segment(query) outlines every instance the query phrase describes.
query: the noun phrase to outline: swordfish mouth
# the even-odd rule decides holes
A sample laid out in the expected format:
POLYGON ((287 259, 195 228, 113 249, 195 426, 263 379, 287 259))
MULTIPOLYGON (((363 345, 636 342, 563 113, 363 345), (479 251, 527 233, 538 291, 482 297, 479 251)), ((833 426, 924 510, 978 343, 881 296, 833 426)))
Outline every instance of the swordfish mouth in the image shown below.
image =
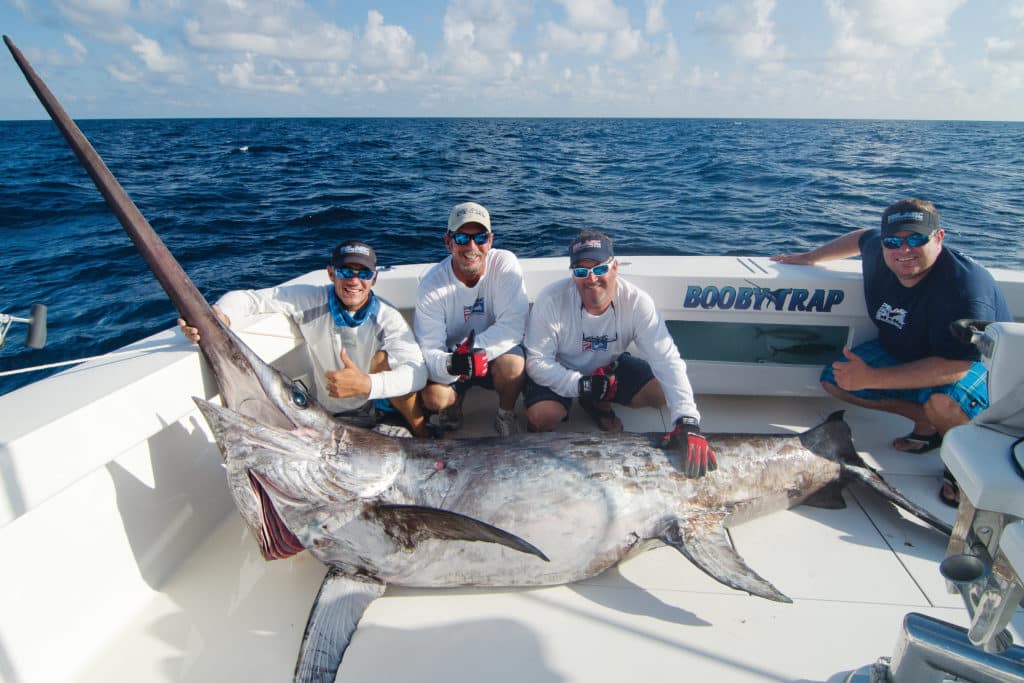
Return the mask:
POLYGON ((258 506, 260 526, 259 542, 262 555, 267 560, 283 559, 299 553, 305 549, 296 536, 290 531, 277 511, 273 502, 265 487, 274 487, 253 470, 247 470, 248 479, 259 502, 258 506))

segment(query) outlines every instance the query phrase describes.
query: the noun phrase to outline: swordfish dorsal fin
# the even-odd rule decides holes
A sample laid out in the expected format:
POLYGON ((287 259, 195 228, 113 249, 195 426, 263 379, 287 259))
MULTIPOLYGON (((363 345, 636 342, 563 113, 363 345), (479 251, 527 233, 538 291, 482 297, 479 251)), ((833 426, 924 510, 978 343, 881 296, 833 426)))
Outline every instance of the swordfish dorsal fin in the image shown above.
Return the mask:
POLYGON ((474 541, 497 543, 518 551, 534 555, 545 561, 549 561, 548 557, 536 547, 517 536, 494 526, 461 514, 436 508, 414 505, 377 504, 364 511, 364 517, 375 519, 381 523, 389 535, 402 545, 410 548, 422 541, 432 539, 474 541))
POLYGON ((696 566, 713 578, 726 586, 774 601, 792 603, 790 599, 748 566, 732 545, 724 526, 726 514, 713 511, 706 514, 672 522, 659 538, 663 542, 679 551, 696 566), (680 527, 681 522, 687 525, 686 530, 680 527))
POLYGON ((346 649, 362 615, 371 602, 384 593, 386 587, 384 583, 368 578, 357 578, 346 575, 337 568, 330 568, 323 580, 319 593, 311 608, 295 668, 294 683, 333 683, 346 649))

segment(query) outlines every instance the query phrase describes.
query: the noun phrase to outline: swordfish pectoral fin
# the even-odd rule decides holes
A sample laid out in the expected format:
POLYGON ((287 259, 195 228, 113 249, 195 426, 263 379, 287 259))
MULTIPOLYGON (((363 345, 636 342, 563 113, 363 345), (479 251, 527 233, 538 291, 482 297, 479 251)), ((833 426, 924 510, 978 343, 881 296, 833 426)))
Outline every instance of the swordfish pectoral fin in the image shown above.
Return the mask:
POLYGON ((293 681, 297 683, 333 683, 344 654, 361 617, 371 602, 384 593, 386 587, 384 583, 370 579, 355 578, 344 574, 336 568, 330 568, 325 577, 310 612, 297 661, 293 681))
POLYGON ((410 548, 422 541, 432 539, 474 541, 497 543, 521 552, 534 555, 547 562, 549 558, 536 547, 519 537, 485 522, 454 512, 424 506, 410 505, 382 504, 367 509, 363 516, 374 518, 382 524, 389 535, 404 546, 410 548))
POLYGON ((710 519, 678 520, 670 524, 659 538, 667 545, 675 548, 705 573, 726 586, 774 601, 792 603, 790 599, 748 566, 732 545, 723 524, 724 516, 716 514, 710 519), (681 528, 680 524, 688 524, 689 528, 685 530, 681 528))

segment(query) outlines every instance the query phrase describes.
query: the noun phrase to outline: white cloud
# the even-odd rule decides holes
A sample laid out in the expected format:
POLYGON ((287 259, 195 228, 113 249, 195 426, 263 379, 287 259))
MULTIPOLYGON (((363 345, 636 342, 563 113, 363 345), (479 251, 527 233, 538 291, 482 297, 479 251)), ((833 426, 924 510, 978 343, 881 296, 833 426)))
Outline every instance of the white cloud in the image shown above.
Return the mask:
POLYGON ((528 9, 521 3, 514 0, 457 0, 448 6, 443 21, 444 50, 441 61, 449 74, 473 77, 482 79, 507 74, 522 56, 513 46, 513 35, 528 15, 528 9))
POLYGON ((645 31, 649 34, 657 34, 667 30, 667 23, 664 14, 664 8, 665 0, 647 0, 645 19, 645 31))
POLYGON ((622 61, 628 60, 637 57, 646 46, 641 31, 627 28, 615 31, 612 36, 610 56, 613 60, 622 61))
POLYGON ((360 48, 358 52, 360 63, 372 69, 395 70, 407 69, 413 62, 415 49, 415 41, 411 34, 402 26, 384 24, 384 15, 372 9, 368 14, 364 33, 360 41, 360 48))
POLYGON ((897 2, 890 0, 829 0, 830 12, 834 8, 847 16, 850 30, 868 41, 901 48, 929 47, 942 40, 948 31, 950 17, 967 0, 901 0, 897 2))
POLYGON ((73 55, 73 63, 80 64, 84 62, 88 52, 87 48, 83 45, 81 41, 71 34, 65 33, 63 36, 65 43, 71 48, 73 55))
MULTIPOLYGON (((233 0, 223 3, 211 3, 201 6, 198 15, 184 21, 185 36, 190 45, 204 50, 234 52, 286 59, 326 61, 347 59, 352 53, 353 38, 350 32, 320 18, 304 4, 295 0, 284 2, 277 0, 233 0)), ((239 77, 237 82, 245 82, 244 77, 239 77)))
POLYGON ((166 54, 158 42, 139 34, 130 49, 136 54, 151 71, 162 73, 179 73, 186 70, 185 62, 179 58, 166 54))
POLYGON ((698 12, 696 18, 697 28, 721 36, 730 46, 735 56, 746 61, 777 61, 785 58, 785 48, 775 43, 775 26, 772 17, 775 7, 775 0, 743 0, 737 3, 722 5, 710 12, 698 12))
POLYGON ((603 32, 576 31, 554 22, 546 22, 538 28, 537 36, 538 42, 544 49, 556 52, 578 52, 590 54, 597 54, 603 51, 608 41, 607 35, 603 32))
POLYGON ((610 32, 629 27, 628 14, 625 9, 616 5, 613 0, 557 0, 566 10, 568 17, 568 25, 573 29, 580 31, 595 31, 610 32))
POLYGON ((216 79, 220 84, 242 90, 262 92, 271 92, 283 94, 299 94, 301 90, 298 85, 298 77, 293 68, 276 59, 258 67, 256 63, 257 55, 247 54, 244 61, 225 67, 221 67, 216 70, 216 79))
POLYGON ((142 81, 143 77, 143 73, 131 64, 124 63, 119 65, 108 64, 105 68, 117 81, 126 82, 134 83, 142 81))

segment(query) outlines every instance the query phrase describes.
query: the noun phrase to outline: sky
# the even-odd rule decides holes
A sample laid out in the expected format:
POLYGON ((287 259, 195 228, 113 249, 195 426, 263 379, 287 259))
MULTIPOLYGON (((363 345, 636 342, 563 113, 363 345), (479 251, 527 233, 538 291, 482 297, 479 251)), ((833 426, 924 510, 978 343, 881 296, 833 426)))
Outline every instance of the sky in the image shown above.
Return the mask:
MULTIPOLYGON (((1024 120, 1024 0, 400 0, 0 0, 0 32, 12 38, 74 118, 352 116, 727 117, 1024 120)), ((0 120, 46 118, 10 56, 0 55, 0 120)))

